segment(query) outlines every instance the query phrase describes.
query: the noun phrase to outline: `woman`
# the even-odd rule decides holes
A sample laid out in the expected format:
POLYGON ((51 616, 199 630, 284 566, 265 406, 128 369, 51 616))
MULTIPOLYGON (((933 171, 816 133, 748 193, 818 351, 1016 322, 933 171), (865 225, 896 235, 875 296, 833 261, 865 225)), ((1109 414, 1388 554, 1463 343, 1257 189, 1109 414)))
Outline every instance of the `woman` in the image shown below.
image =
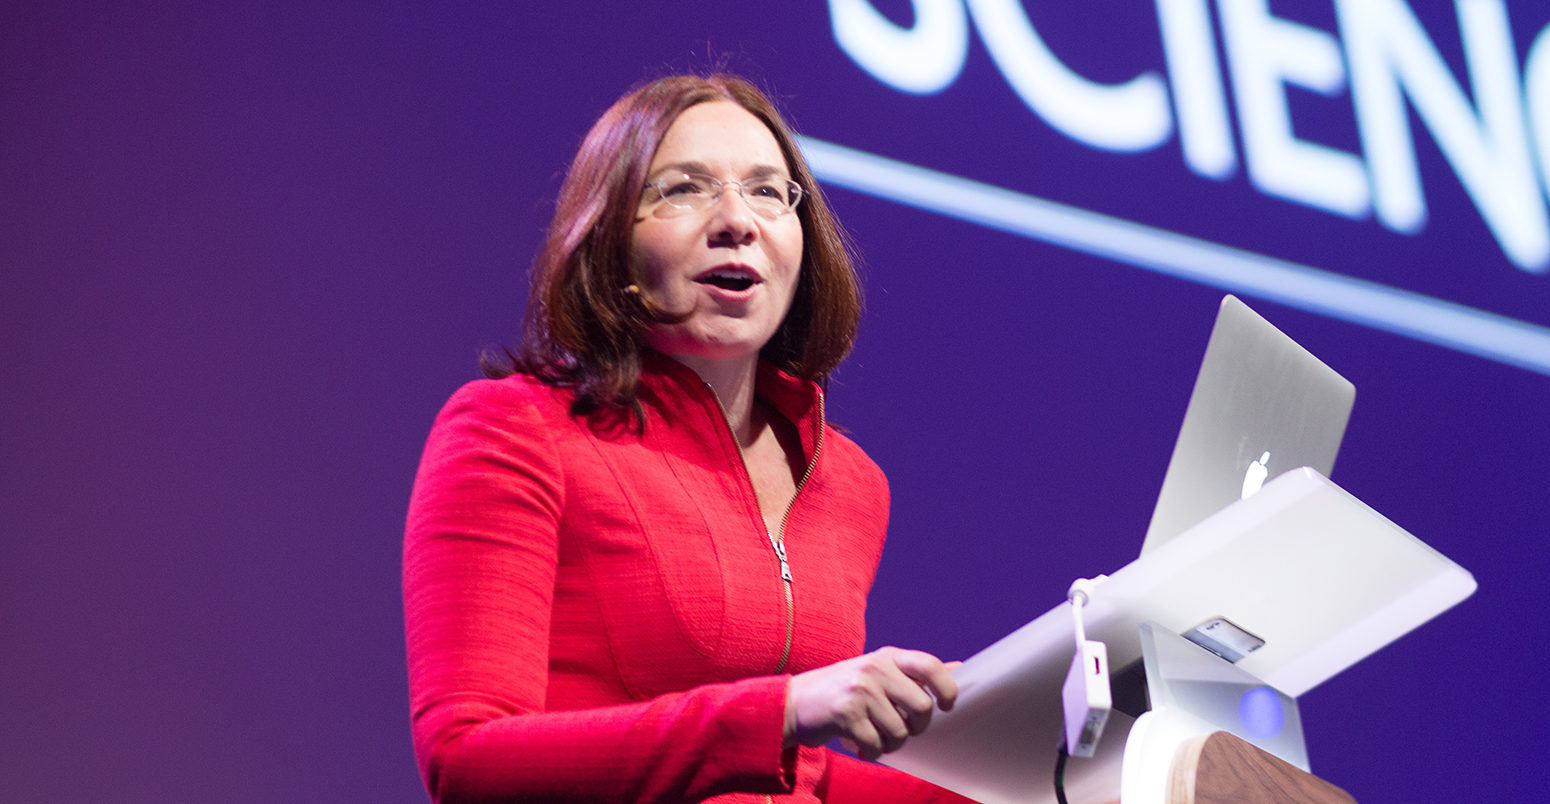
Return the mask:
POLYGON ((510 365, 456 392, 436 421, 420 465, 407 522, 404 581, 415 746, 427 786, 435 800, 694 801, 726 794, 726 800, 869 801, 954 800, 954 796, 910 777, 821 749, 833 737, 847 739, 868 759, 898 747, 957 695, 949 669, 930 654, 887 648, 864 655, 864 607, 887 525, 887 487, 881 472, 854 444, 824 423, 821 386, 850 346, 859 313, 858 288, 842 237, 784 123, 765 96, 737 77, 659 79, 623 97, 593 126, 566 177, 546 246, 535 264, 525 343, 510 365))

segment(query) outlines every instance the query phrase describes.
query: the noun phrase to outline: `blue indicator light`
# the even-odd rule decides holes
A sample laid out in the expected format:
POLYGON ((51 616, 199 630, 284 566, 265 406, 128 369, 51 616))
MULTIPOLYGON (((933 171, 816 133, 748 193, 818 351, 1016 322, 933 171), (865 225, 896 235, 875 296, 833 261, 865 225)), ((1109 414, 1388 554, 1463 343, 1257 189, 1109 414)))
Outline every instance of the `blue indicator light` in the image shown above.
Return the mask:
POLYGON ((1279 695, 1273 690, 1267 687, 1257 687, 1244 693, 1239 702, 1239 713, 1240 723, 1246 735, 1254 739, 1269 739, 1279 734, 1285 724, 1285 710, 1279 695))

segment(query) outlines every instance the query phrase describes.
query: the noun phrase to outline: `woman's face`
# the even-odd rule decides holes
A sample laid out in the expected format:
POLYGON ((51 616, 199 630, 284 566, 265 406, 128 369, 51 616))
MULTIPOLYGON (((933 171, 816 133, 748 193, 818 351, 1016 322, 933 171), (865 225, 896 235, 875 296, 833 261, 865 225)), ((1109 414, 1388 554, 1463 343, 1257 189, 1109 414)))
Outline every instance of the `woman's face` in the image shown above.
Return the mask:
MULTIPOLYGON (((632 269, 641 290, 666 312, 688 316, 678 323, 653 325, 646 338, 651 347, 683 361, 754 358, 780 326, 792 302, 803 251, 803 236, 798 216, 793 210, 772 216, 753 210, 735 185, 729 185, 705 209, 686 209, 669 205, 652 187, 646 190, 632 231, 632 269)), ((651 163, 647 181, 676 179, 687 173, 702 174, 724 182, 746 182, 757 179, 787 180, 791 174, 773 135, 761 121, 736 103, 716 100, 685 109, 668 130, 651 163)))

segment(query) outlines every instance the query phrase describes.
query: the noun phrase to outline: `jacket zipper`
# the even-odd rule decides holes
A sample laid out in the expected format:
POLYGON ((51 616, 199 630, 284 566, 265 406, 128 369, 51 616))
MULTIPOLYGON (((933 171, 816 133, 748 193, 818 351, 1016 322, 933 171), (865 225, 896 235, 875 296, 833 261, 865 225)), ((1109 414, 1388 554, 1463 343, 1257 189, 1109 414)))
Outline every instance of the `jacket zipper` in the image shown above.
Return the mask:
MULTIPOLYGON (((813 454, 796 486, 793 494, 782 515, 776 532, 771 533, 766 530, 768 540, 777 561, 782 582, 786 621, 785 634, 781 654, 774 672, 778 675, 786 670, 794 640, 794 610, 793 579, 784 542, 784 531, 792 509, 803 488, 813 473, 822 450, 826 417, 824 395, 820 392, 818 397, 819 409, 819 424, 813 454)), ((706 384, 721 411, 723 421, 744 467, 750 490, 753 490, 752 478, 747 469, 746 456, 736 434, 732 429, 725 410, 715 389, 706 384)))
MULTIPOLYGON (((783 512, 776 533, 769 533, 766 528, 768 539, 778 563, 782 583, 786 620, 785 634, 780 658, 774 671, 777 675, 785 671, 794 640, 794 598, 792 586, 793 579, 784 542, 784 533, 786 525, 797 498, 813 473, 822 450, 826 420, 825 399, 821 391, 818 396, 819 410, 819 424, 813 454, 796 486, 791 499, 783 512)), ((727 417, 725 408, 714 388, 706 384, 722 413, 722 420, 743 464, 750 491, 754 491, 751 475, 748 471, 745 453, 727 417)), ((772 795, 764 795, 764 804, 774 804, 772 795)))
POLYGON ((794 601, 792 587, 793 578, 790 571, 784 539, 786 525, 797 498, 814 471, 823 445, 825 418, 824 398, 821 391, 818 398, 819 406, 819 425, 813 454, 796 486, 793 494, 781 517, 776 534, 770 534, 770 540, 779 563, 784 589, 787 619, 785 636, 781 656, 776 669, 776 674, 784 672, 790 655, 794 637, 794 601))

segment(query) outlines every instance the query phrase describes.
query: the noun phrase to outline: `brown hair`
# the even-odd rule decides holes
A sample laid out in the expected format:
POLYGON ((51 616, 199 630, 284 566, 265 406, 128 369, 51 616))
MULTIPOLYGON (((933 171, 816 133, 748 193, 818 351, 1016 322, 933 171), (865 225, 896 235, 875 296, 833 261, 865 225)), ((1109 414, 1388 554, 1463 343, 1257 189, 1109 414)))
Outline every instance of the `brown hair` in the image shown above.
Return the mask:
POLYGON ((832 215, 784 120, 766 95, 744 79, 726 74, 670 76, 652 81, 624 95, 601 116, 585 138, 563 182, 546 242, 533 264, 523 346, 503 359, 481 359, 486 375, 498 377, 521 371, 553 385, 575 388, 574 414, 604 409, 635 409, 645 332, 653 322, 671 320, 639 294, 624 291, 635 282, 629 262, 632 229, 652 158, 670 126, 684 110, 703 102, 732 100, 761 120, 774 135, 794 179, 805 191, 797 211, 805 241, 792 307, 760 357, 791 374, 823 384, 851 348, 860 317, 860 291, 846 235, 832 215))

